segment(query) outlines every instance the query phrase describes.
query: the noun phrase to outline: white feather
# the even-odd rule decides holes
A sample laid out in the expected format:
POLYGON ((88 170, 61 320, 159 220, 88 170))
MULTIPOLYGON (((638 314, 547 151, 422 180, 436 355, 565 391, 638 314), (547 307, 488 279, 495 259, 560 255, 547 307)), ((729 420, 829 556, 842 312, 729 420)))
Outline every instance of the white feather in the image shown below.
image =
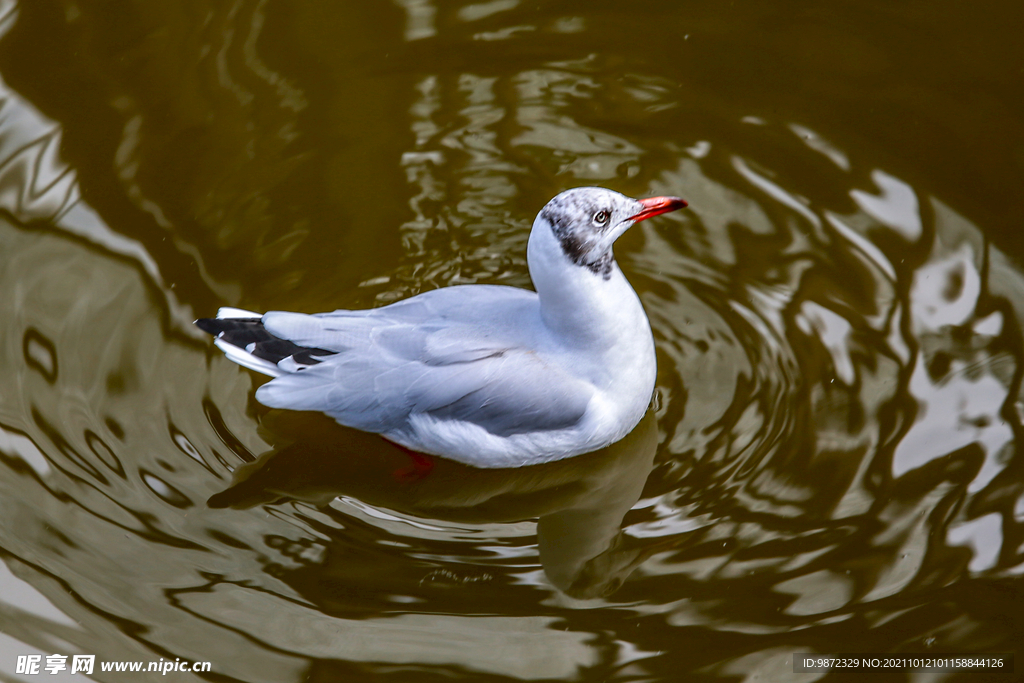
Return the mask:
POLYGON ((262 317, 262 314, 241 309, 229 307, 223 307, 218 310, 217 319, 258 319, 262 317))
POLYGON ((264 359, 258 358, 238 347, 225 342, 219 339, 215 339, 214 343, 225 355, 230 360, 242 366, 260 373, 274 377, 282 376, 284 373, 278 366, 264 359))

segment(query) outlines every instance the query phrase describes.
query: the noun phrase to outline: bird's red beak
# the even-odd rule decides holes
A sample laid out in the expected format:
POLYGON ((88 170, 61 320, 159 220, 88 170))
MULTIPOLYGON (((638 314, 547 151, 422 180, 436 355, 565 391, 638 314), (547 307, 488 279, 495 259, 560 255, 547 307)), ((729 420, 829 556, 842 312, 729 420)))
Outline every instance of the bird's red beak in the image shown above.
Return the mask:
POLYGON ((634 222, 638 222, 654 216, 678 210, 688 206, 686 201, 678 197, 663 196, 637 200, 645 207, 631 218, 634 222))

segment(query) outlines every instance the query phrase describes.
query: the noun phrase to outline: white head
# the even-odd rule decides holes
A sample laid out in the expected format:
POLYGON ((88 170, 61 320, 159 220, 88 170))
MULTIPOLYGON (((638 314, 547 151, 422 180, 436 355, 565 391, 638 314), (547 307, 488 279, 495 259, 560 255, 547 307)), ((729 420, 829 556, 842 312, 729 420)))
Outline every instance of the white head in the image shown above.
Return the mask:
POLYGON ((684 200, 674 197, 658 197, 636 200, 607 189, 595 187, 582 187, 564 191, 549 201, 539 214, 533 230, 550 229, 567 261, 606 279, 610 276, 614 263, 612 248, 615 240, 636 222, 657 215, 677 210, 688 206, 684 200))

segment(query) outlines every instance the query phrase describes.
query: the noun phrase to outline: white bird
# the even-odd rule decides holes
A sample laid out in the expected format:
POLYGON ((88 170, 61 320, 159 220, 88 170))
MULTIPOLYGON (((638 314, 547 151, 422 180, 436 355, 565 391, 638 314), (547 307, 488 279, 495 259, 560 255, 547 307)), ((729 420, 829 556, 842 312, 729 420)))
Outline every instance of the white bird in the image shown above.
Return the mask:
POLYGON ((232 362, 275 378, 255 391, 257 400, 268 407, 323 412, 343 425, 378 434, 411 451, 440 456, 481 468, 517 467, 560 459, 603 448, 627 435, 645 414, 655 386, 656 364, 652 330, 640 301, 613 258, 613 242, 636 222, 688 206, 676 196, 636 200, 604 188, 584 187, 568 190, 551 199, 534 221, 527 248, 529 272, 537 292, 499 285, 461 285, 434 290, 376 309, 313 314, 282 312, 257 313, 222 307, 216 319, 198 319, 197 326, 215 336, 215 343, 232 362))

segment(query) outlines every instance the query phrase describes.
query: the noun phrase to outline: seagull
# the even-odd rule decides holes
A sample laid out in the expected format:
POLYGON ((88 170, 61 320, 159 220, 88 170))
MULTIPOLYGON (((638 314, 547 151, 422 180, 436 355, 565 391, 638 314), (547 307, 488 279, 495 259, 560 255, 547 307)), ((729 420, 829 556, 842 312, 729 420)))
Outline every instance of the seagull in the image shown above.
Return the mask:
POLYGON ((631 198, 605 188, 583 187, 563 191, 548 202, 534 220, 527 247, 528 268, 536 291, 500 285, 459 285, 432 290, 380 308, 311 314, 276 311, 260 314, 235 308, 220 308, 216 319, 197 319, 196 326, 214 336, 214 344, 234 363, 274 378, 256 390, 256 400, 271 408, 322 412, 344 426, 378 434, 410 452, 438 456, 482 468, 512 468, 552 461, 594 451, 620 440, 638 424, 649 406, 656 379, 655 349, 650 324, 639 298, 614 260, 613 242, 636 222, 688 206, 678 197, 631 198))

